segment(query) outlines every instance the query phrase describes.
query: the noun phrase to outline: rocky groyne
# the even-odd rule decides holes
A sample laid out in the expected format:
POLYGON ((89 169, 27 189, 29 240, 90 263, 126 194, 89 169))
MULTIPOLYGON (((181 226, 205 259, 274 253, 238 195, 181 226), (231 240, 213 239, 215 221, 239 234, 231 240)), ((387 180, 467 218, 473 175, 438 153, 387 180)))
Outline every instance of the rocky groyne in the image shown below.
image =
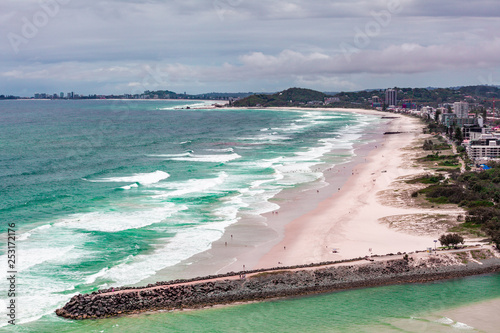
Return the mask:
POLYGON ((464 252, 460 255, 455 254, 412 257, 400 259, 377 261, 360 264, 329 265, 315 268, 301 268, 282 270, 277 269, 259 272, 244 272, 230 276, 179 283, 172 282, 139 288, 117 290, 113 289, 75 296, 62 308, 55 311, 58 316, 73 319, 103 318, 117 315, 159 310, 190 309, 237 302, 252 301, 349 289, 404 283, 418 283, 436 280, 462 277, 479 274, 491 273, 500 271, 500 260, 490 251, 481 250, 476 253, 464 252))

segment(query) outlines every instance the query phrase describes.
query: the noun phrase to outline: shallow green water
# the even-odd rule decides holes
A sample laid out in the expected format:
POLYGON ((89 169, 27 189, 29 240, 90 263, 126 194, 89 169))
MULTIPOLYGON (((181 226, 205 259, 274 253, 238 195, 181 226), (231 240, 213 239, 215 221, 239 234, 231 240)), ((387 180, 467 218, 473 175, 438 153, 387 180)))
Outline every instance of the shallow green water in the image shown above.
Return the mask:
POLYGON ((297 298, 192 311, 144 314, 132 316, 94 321, 69 321, 56 318, 48 318, 30 327, 41 332, 50 332, 54 330, 61 332, 448 332, 473 331, 472 328, 464 328, 455 322, 448 323, 434 313, 448 309, 500 297, 500 274, 497 274, 424 284, 400 285, 363 289, 297 298))

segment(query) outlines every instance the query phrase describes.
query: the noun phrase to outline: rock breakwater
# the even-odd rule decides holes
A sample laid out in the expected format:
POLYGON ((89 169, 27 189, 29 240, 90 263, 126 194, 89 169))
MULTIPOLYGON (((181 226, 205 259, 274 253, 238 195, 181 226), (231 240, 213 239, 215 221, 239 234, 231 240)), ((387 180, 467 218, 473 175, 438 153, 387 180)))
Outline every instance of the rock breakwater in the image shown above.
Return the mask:
POLYGON ((200 278, 196 281, 159 283, 142 288, 133 288, 111 289, 75 296, 62 308, 55 311, 58 316, 73 319, 81 319, 102 318, 119 315, 158 310, 193 309, 222 304, 260 300, 366 287, 403 283, 420 283, 436 280, 454 278, 500 271, 500 259, 492 255, 482 255, 483 260, 474 260, 466 263, 454 254, 449 255, 410 257, 406 259, 381 260, 368 263, 347 264, 305 268, 276 269, 258 272, 243 272, 221 277, 200 278))

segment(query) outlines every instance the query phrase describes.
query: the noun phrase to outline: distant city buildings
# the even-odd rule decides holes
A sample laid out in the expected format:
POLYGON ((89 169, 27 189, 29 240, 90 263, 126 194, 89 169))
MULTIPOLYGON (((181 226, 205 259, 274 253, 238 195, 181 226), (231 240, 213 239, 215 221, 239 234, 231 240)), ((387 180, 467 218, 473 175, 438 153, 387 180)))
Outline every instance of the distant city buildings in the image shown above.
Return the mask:
POLYGON ((453 105, 455 115, 456 113, 457 118, 468 118, 469 112, 469 104, 466 102, 455 102, 453 105))
POLYGON ((327 97, 326 99, 325 97, 324 104, 326 105, 331 104, 336 102, 340 102, 340 98, 338 97, 327 97))
POLYGON ((385 104, 389 106, 397 106, 397 90, 395 89, 387 89, 385 92, 385 104))
MULTIPOLYGON (((132 94, 107 95, 97 94, 91 94, 87 95, 71 92, 63 93, 65 92, 51 94, 43 93, 36 93, 30 98, 39 99, 179 99, 202 100, 233 100, 252 95, 252 92, 246 93, 212 93, 195 95, 177 94, 175 92, 165 91, 158 91, 154 92, 146 90, 142 93, 132 94)), ((20 97, 0 95, 0 100, 5 99, 29 99, 29 97, 20 97)), ((319 103, 322 104, 323 100, 319 103)))

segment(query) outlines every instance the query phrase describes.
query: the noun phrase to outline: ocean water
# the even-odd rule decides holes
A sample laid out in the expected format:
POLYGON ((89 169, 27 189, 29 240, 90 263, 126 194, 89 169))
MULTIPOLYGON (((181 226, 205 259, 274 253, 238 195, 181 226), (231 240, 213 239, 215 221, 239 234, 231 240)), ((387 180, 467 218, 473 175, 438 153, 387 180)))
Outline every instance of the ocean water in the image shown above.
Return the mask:
MULTIPOLYGON (((324 177, 320 169, 349 161, 353 154, 353 148, 372 125, 380 121, 377 117, 347 113, 312 111, 288 111, 213 109, 185 109, 185 107, 203 107, 207 102, 179 101, 3 101, 0 105, 0 179, 1 189, 0 212, 2 217, 1 232, 6 235, 8 223, 16 223, 17 322, 21 324, 53 316, 53 311, 76 293, 90 292, 99 288, 136 284, 156 273, 209 248, 212 242, 220 238, 226 227, 246 216, 258 215, 278 208, 277 204, 267 201, 281 191, 313 182, 320 183, 324 177)), ((0 251, 1 272, 7 272, 7 253, 4 245, 0 251)), ((7 287, 7 279, 2 279, 0 286, 7 287)), ((3 297, 1 306, 4 310, 7 299, 3 297)))
MULTIPOLYGON (((100 288, 138 284, 165 268, 171 267, 210 247, 211 243, 221 237, 225 228, 241 219, 259 215, 279 208, 270 199, 282 191, 315 184, 319 187, 324 180, 322 170, 350 161, 355 153, 354 147, 364 142, 380 121, 378 117, 341 112, 216 109, 185 109, 186 106, 202 108, 206 101, 1 101, 0 106, 0 213, 3 222, 0 226, 5 246, 0 247, 1 297, 0 330, 28 332, 78 331, 113 332, 157 331, 163 328, 178 332, 217 331, 263 332, 272 331, 342 331, 347 328, 372 327, 396 318, 391 313, 402 307, 384 300, 387 309, 369 315, 371 307, 363 304, 370 298, 389 297, 386 293, 404 294, 409 300, 402 319, 425 306, 419 298, 422 293, 436 293, 436 287, 403 286, 363 290, 304 298, 182 313, 164 313, 99 321, 73 322, 55 317, 54 310, 67 302, 74 294, 91 292, 100 288), (9 222, 16 224, 16 327, 8 326, 6 316, 8 283, 7 278, 7 231, 9 222)), ((485 277, 493 289, 498 288, 498 277, 485 277)), ((443 304, 454 306, 465 300, 458 296, 443 304)), ((498 294, 484 293, 484 299, 498 294)))

